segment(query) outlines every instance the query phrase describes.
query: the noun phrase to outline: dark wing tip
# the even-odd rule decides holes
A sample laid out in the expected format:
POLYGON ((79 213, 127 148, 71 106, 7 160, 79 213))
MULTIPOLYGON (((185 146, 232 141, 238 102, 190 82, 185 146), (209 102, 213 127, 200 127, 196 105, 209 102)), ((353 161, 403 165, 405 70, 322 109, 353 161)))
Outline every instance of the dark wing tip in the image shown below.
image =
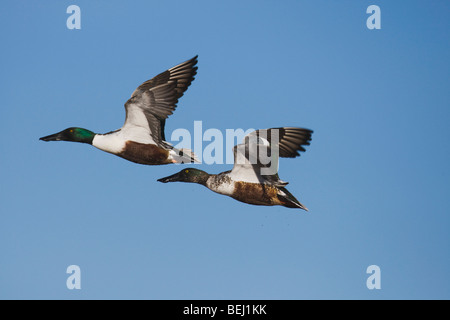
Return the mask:
POLYGON ((279 156, 287 158, 294 158, 300 156, 300 152, 306 152, 304 146, 310 145, 311 140, 313 131, 309 129, 304 128, 292 127, 282 127, 278 128, 273 128, 268 130, 279 129, 279 156))
POLYGON ((177 82, 177 88, 175 89, 177 98, 180 98, 193 81, 198 69, 196 65, 198 61, 198 54, 196 56, 169 69, 144 82, 132 93, 131 97, 141 94, 153 88, 166 84, 169 82, 177 82))

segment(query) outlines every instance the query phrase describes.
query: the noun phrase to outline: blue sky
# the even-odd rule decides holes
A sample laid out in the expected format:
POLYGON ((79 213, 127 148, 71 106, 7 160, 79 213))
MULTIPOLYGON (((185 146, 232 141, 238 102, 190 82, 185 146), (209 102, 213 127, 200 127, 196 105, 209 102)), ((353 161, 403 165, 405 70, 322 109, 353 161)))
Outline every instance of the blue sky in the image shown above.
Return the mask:
MULTIPOLYGON (((450 241, 450 168, 449 13, 450 5, 448 1, 347 1, 169 1, 4 1, 0 11, 1 71, 1 134, 0 299, 449 299, 450 241), (160 184, 156 180, 180 170, 182 166, 142 166, 77 143, 44 143, 37 138, 75 125, 101 133, 121 128, 125 115, 123 104, 140 83, 198 53, 198 75, 165 126, 167 138, 177 128, 193 129, 194 121, 202 121, 203 129, 215 128, 220 130, 296 126, 314 129, 311 145, 299 159, 280 159, 280 178, 290 182, 288 188, 311 212, 279 207, 251 206, 217 194, 195 184, 160 184), (368 30, 366 8, 373 3, 381 8, 381 30, 368 30), (81 30, 68 30, 66 7, 74 4, 81 8, 81 30), (81 270, 81 290, 68 290, 66 267, 77 264, 81 270), (378 265, 381 271, 381 290, 366 288, 367 266, 378 265)), ((196 167, 214 173, 231 169, 231 165, 200 165, 196 167)))

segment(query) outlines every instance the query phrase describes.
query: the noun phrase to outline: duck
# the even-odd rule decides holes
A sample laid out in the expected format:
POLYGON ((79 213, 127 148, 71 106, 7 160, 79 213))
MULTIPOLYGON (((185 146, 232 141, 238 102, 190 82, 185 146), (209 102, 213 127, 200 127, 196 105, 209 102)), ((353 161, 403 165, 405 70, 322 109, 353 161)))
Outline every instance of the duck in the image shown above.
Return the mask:
POLYGON ((253 131, 244 137, 244 142, 233 147, 234 159, 234 165, 232 169, 218 174, 210 174, 197 168, 186 168, 172 175, 156 180, 163 183, 175 182, 198 183, 217 193, 228 196, 241 202, 253 205, 270 206, 280 205, 289 208, 296 208, 308 211, 307 207, 298 201, 286 188, 287 182, 280 180, 278 173, 278 157, 293 158, 300 156, 300 152, 305 152, 304 146, 309 145, 313 131, 309 129, 294 127, 280 127, 253 131))
POLYGON ((43 141, 66 141, 90 144, 98 149, 115 155, 132 162, 145 165, 161 165, 175 163, 191 163, 199 161, 191 149, 176 149, 169 143, 165 141, 165 126, 166 120, 176 109, 178 101, 184 94, 195 78, 197 71, 198 54, 192 58, 171 68, 144 82, 135 89, 125 104, 126 115, 124 124, 120 129, 102 134, 78 127, 71 127, 57 133, 39 138, 43 141))

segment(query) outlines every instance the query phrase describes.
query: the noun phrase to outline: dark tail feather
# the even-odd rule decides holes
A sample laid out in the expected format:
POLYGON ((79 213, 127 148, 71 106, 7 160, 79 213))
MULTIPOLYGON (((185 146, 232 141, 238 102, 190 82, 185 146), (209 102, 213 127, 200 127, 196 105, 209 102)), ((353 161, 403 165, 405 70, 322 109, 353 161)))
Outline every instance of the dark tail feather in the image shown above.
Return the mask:
POLYGON ((177 149, 173 148, 178 154, 179 156, 175 158, 175 159, 177 163, 200 163, 200 162, 197 157, 192 150, 183 148, 181 149, 177 149))
POLYGON ((285 188, 279 188, 287 195, 282 195, 278 194, 278 198, 285 207, 292 208, 298 208, 302 209, 306 211, 310 211, 302 204, 285 188))

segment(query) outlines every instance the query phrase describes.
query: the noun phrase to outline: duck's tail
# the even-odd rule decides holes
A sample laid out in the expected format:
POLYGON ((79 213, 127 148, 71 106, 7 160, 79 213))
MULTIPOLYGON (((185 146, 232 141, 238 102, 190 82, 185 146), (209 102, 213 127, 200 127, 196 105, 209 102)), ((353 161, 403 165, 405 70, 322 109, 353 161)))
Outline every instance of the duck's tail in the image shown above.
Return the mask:
POLYGON ((184 149, 186 148, 179 149, 173 148, 170 153, 172 154, 172 161, 175 163, 200 163, 200 162, 194 152, 190 149, 184 149))
POLYGON ((286 188, 283 187, 279 189, 285 194, 278 194, 278 197, 283 206, 290 208, 299 208, 309 212, 308 208, 299 202, 286 188))

